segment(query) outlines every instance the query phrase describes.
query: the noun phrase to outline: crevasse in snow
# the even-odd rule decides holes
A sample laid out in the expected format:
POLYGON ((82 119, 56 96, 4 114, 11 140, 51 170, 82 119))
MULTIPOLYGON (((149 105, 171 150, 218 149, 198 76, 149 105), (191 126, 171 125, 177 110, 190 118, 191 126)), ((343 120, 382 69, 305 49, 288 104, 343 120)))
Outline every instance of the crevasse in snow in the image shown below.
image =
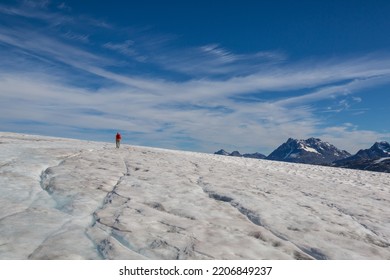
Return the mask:
POLYGON ((115 149, 115 143, 103 143, 6 133, 0 133, 0 259, 390 259, 390 222, 388 212, 390 199, 389 174, 271 161, 122 145, 120 149, 115 149))

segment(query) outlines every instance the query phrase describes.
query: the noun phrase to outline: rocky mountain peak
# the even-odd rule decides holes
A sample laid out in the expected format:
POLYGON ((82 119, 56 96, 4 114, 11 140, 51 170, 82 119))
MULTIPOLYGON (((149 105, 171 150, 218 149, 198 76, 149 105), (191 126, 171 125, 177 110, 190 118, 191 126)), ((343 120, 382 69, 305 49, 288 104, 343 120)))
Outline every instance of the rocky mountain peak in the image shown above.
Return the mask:
POLYGON ((385 153, 390 155, 390 145, 389 143, 385 141, 380 141, 382 142, 377 142, 369 149, 381 151, 385 153))
POLYGON ((312 137, 305 140, 301 140, 290 138, 283 144, 280 146, 267 157, 267 159, 300 163, 319 164, 329 164, 336 160, 344 158, 350 156, 348 152, 338 149, 334 146, 317 138, 312 137))

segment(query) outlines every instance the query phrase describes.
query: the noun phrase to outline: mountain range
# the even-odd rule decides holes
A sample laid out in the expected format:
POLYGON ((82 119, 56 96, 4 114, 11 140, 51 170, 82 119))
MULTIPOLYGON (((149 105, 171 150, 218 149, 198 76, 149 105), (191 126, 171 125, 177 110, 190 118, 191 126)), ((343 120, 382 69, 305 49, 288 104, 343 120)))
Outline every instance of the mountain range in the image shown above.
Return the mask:
POLYGON ((341 150, 332 145, 317 138, 310 138, 306 140, 300 140, 289 138, 286 142, 281 145, 266 158, 272 160, 291 162, 298 163, 302 163, 324 165, 328 165, 337 160, 343 159, 351 155, 347 151, 341 150))
POLYGON ((356 154, 350 157, 343 159, 335 161, 332 166, 349 168, 363 170, 386 172, 390 173, 390 144, 387 142, 381 141, 383 142, 376 142, 371 148, 359 150, 356 154))
POLYGON ((226 151, 222 149, 216 152, 215 153, 215 154, 220 155, 230 156, 239 157, 253 158, 258 159, 264 159, 267 157, 263 154, 259 153, 245 154, 240 154, 240 152, 236 151, 234 151, 231 153, 226 152, 226 151))
POLYGON ((384 141, 375 143, 371 148, 358 151, 355 155, 351 155, 349 152, 339 149, 333 145, 318 138, 312 138, 301 140, 290 138, 267 156, 260 153, 248 154, 241 155, 238 151, 236 151, 229 153, 222 149, 215 153, 221 155, 263 159, 288 162, 330 166, 382 172, 390 172, 390 144, 384 141))

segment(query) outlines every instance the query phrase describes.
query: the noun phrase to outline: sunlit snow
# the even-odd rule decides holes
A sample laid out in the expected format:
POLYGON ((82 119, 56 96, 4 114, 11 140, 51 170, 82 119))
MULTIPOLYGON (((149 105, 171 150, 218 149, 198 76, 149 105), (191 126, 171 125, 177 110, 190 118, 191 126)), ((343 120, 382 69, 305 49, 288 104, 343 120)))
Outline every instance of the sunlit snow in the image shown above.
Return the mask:
POLYGON ((319 154, 319 152, 313 148, 307 146, 301 143, 300 144, 300 148, 308 152, 310 152, 319 154))
POLYGON ((390 160, 390 158, 388 157, 383 157, 385 158, 381 158, 379 159, 374 161, 374 164, 378 164, 384 161, 390 160))
POLYGON ((6 133, 0 133, 0 259, 313 259, 390 259, 390 174, 253 159, 122 145, 120 149, 115 149, 115 143, 103 143, 6 133))

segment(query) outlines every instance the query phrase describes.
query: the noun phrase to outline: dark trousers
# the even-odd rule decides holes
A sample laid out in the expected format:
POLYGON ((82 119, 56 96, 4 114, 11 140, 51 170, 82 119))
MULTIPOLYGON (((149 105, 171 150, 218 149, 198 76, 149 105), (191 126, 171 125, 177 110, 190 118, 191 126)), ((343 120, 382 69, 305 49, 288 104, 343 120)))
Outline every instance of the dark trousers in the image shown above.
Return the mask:
POLYGON ((116 140, 116 148, 119 148, 120 146, 120 140, 116 140))

